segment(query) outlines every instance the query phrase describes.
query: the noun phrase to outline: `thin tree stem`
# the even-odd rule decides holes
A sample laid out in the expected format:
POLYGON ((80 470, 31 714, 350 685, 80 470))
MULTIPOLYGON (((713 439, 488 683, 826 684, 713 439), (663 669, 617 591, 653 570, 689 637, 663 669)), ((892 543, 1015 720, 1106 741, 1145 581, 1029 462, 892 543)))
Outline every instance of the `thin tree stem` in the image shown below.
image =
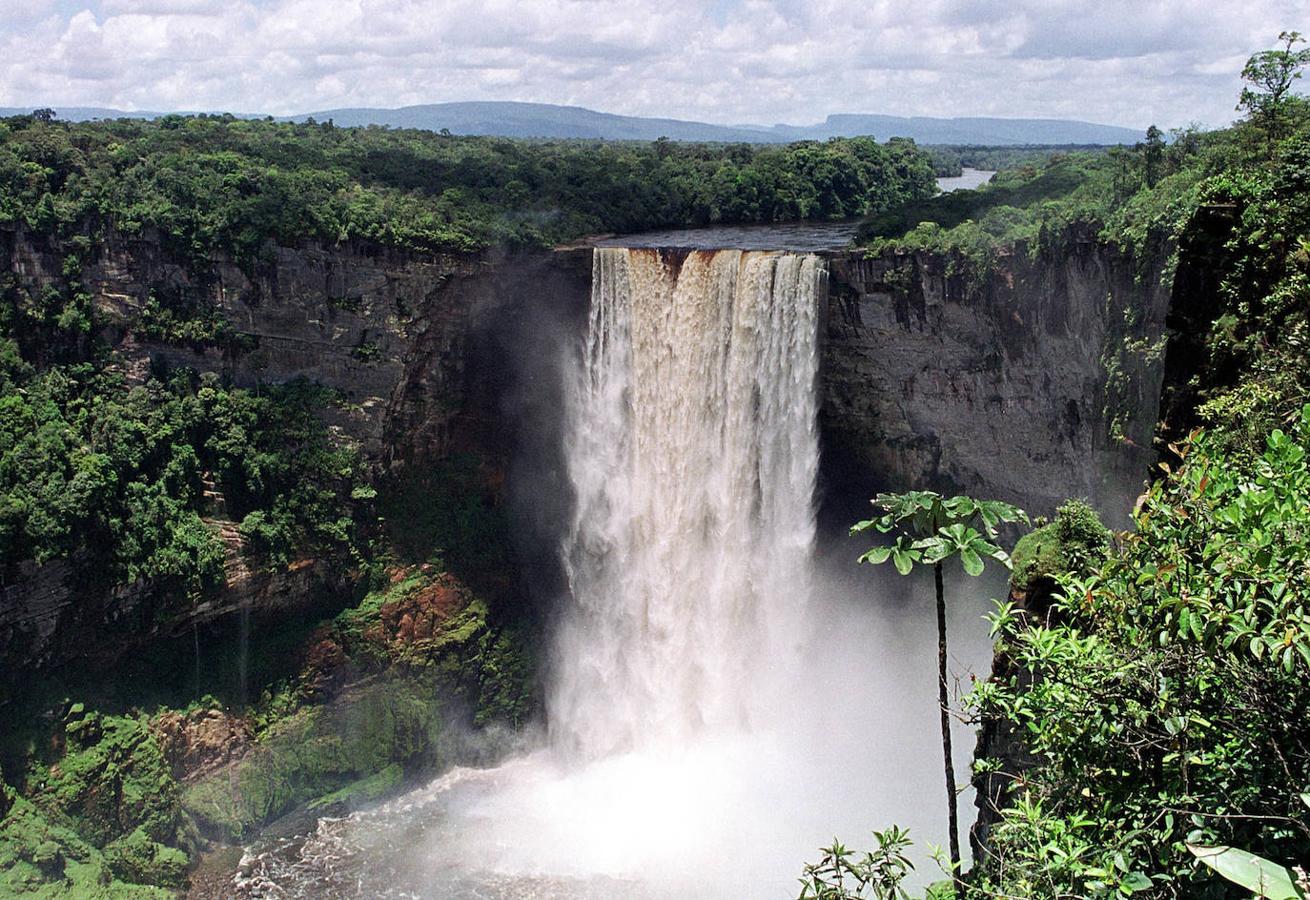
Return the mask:
POLYGON ((957 896, 963 896, 956 788, 952 749, 947 664, 947 631, 942 569, 942 565, 939 561, 934 566, 938 634, 939 640, 938 651, 939 699, 944 766, 948 803, 949 850, 952 867, 952 876, 957 896))

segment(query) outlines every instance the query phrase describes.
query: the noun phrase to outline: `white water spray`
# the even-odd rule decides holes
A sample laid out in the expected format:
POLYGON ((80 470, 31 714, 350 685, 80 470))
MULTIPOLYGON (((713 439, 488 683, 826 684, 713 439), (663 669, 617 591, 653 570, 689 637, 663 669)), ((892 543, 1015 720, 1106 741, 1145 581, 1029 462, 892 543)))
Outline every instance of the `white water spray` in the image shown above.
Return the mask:
POLYGON ((814 537, 813 495, 818 464, 815 399, 817 310, 827 280, 824 263, 818 256, 730 250, 676 254, 654 250, 597 249, 594 256, 592 301, 585 359, 572 393, 566 453, 577 502, 572 528, 564 541, 565 564, 575 602, 556 640, 549 718, 555 746, 591 757, 662 743, 677 744, 702 731, 744 731, 769 712, 771 689, 795 662, 801 609, 809 593, 814 537))

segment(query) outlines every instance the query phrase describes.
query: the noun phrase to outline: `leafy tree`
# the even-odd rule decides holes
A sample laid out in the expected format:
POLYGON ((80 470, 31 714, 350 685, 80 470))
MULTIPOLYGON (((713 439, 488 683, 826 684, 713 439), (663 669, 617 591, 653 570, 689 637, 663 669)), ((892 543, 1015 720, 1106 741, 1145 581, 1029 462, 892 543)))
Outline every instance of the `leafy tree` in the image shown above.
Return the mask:
POLYGON ((272 246, 310 239, 330 243, 354 238, 419 250, 471 251, 494 244, 546 245, 592 233, 723 223, 763 223, 800 218, 844 218, 878 212, 936 191, 930 161, 912 142, 848 138, 783 145, 709 145, 663 142, 518 141, 417 131, 236 120, 230 117, 169 115, 157 121, 39 122, 29 116, 0 121, 0 222, 24 221, 37 231, 58 236, 100 232, 109 223, 123 233, 152 228, 196 269, 207 267, 214 251, 225 251, 249 268, 261 264, 272 246))
POLYGON ((1310 568, 1310 405, 1287 432, 1275 429, 1256 459, 1228 454, 1218 435, 1200 435, 1177 451, 1184 461, 1150 489, 1135 517, 1136 527, 1091 575, 1060 577, 1061 615, 1048 623, 1023 622, 1004 608, 994 618, 1002 654, 1014 663, 1005 676, 977 687, 969 700, 982 714, 1008 722, 1038 764, 1023 773, 1018 796, 993 831, 984 870, 974 882, 981 896, 1062 897, 1141 893, 1156 897, 1223 898, 1234 896, 1198 865, 1193 846, 1207 865, 1249 862, 1241 850, 1221 855, 1214 847, 1241 846, 1267 859, 1305 862, 1310 856, 1310 825, 1297 798, 1310 782, 1310 738, 1304 725, 1310 705, 1310 568))
POLYGON ((1163 172, 1166 145, 1161 131, 1156 125, 1152 125, 1147 128, 1146 138, 1141 150, 1143 158, 1145 183, 1149 187, 1154 187, 1158 182, 1163 172))
POLYGON ((914 867, 905 854, 911 843, 907 832, 893 825, 883 832, 874 831, 876 849, 859 856, 836 840, 828 847, 819 849, 823 856, 819 863, 805 865, 800 900, 907 900, 908 895, 901 884, 914 867))
MULTIPOLYGON (((1211 847, 1189 844, 1187 849, 1199 860, 1226 879, 1250 891, 1258 897, 1274 900, 1303 900, 1310 895, 1310 880, 1303 869, 1292 870, 1257 855, 1232 847, 1211 847)), ((1303 794, 1302 799, 1310 806, 1310 794, 1303 794)))
POLYGON ((1298 31, 1285 31, 1279 34, 1281 49, 1267 50, 1256 53, 1249 58, 1241 73, 1242 79, 1250 85, 1242 90, 1237 108, 1245 111, 1254 119, 1260 122, 1268 133, 1271 149, 1281 136, 1286 107, 1294 81, 1301 77, 1301 71, 1310 61, 1310 49, 1293 50, 1297 44, 1306 42, 1298 31))
POLYGON ((938 636, 938 661, 940 717, 948 807, 949 850, 952 876, 962 890, 957 798, 951 739, 947 660, 946 610, 943 585, 943 564, 956 557, 969 576, 980 576, 989 557, 1009 568, 1010 558, 995 542, 1000 523, 1028 522, 1025 512, 1001 501, 980 501, 964 495, 947 499, 932 491, 912 491, 898 494, 880 494, 871 502, 881 514, 851 526, 852 535, 872 530, 885 534, 895 532, 894 543, 871 548, 858 561, 879 565, 890 559, 901 576, 910 574, 916 564, 931 565, 934 574, 938 636))

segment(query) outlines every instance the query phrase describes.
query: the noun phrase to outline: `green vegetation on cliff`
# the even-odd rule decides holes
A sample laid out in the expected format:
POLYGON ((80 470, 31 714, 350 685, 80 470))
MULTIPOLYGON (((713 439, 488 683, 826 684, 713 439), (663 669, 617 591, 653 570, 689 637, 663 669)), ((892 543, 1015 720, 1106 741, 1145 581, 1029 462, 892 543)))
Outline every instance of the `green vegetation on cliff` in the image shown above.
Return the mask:
POLYGON ((387 583, 317 627, 296 653, 301 662, 296 675, 265 688, 255 704, 245 711, 221 711, 208 698, 185 710, 95 712, 81 703, 65 704, 60 723, 47 728, 40 720, 6 737, 3 756, 13 788, 0 782, 0 895, 41 897, 161 897, 186 883, 188 869, 205 838, 240 841, 271 820, 302 807, 326 814, 357 808, 456 761, 479 762, 496 747, 472 736, 475 726, 523 726, 536 706, 535 662, 517 625, 498 621, 481 598, 439 567, 392 569, 387 583))
MULTIPOLYGON (((222 493, 227 508, 221 512, 238 523, 251 551, 278 561, 322 547, 347 547, 354 538, 351 492, 360 475, 356 453, 331 438, 318 413, 330 397, 321 389, 301 381, 254 391, 232 387, 216 377, 183 370, 132 384, 123 373, 89 364, 53 365, 38 371, 12 354, 1 376, 7 389, 0 401, 0 555, 8 565, 68 557, 126 583, 141 578, 175 578, 203 585, 220 576, 225 555, 215 527, 201 518, 219 513, 204 495, 210 487, 222 493)), ((18 331, 0 346, 16 349, 18 331)))
POLYGON ((1069 500, 1057 510, 1054 521, 1040 526, 1016 542, 1011 558, 1012 566, 1011 585, 1013 590, 1025 593, 1039 588, 1042 581, 1050 581, 1062 573, 1081 570, 1104 559, 1112 536, 1092 508, 1083 500, 1069 500))
POLYGON ((1124 535, 1104 564, 1067 568, 1058 575, 1057 608, 1043 620, 1025 621, 1004 607, 996 618, 1001 651, 1013 664, 1011 674, 976 688, 972 701, 982 715, 1012 723, 1037 763, 1013 785, 1010 802, 992 831, 977 886, 980 896, 1092 896, 1131 886, 1155 896, 1225 897, 1229 891, 1185 849, 1187 843, 1236 845, 1285 863, 1306 859, 1310 830, 1299 796, 1310 779, 1310 737, 1304 722, 1310 703, 1310 614, 1306 608, 1310 521, 1310 415, 1308 405, 1290 432, 1273 431, 1262 454, 1246 464, 1224 454, 1220 435, 1202 437, 1183 451, 1184 463, 1153 487, 1135 518, 1136 532, 1124 535))
POLYGON ((1119 215, 1102 218, 1105 238, 1122 238, 1144 223, 1166 229, 1178 249, 1163 429, 1166 435, 1191 435, 1169 445, 1159 475, 1134 516, 1134 532, 1119 535, 1107 556, 1068 553, 1055 524, 1026 537, 1013 587, 1022 606, 1003 605, 993 621, 1000 640, 998 675, 975 690, 972 701, 993 733, 1015 735, 1029 764, 999 742, 1002 757, 976 760, 981 783, 1005 783, 970 890, 980 897, 1141 896, 1207 898, 1246 896, 1199 861, 1188 845, 1234 846, 1291 867, 1310 859, 1310 821, 1300 797, 1310 783, 1310 566, 1310 371, 1305 350, 1310 317, 1310 103, 1285 92, 1275 113, 1243 96, 1252 116, 1232 129, 1198 140, 1188 167, 1136 192, 1119 215), (1044 605, 1022 595, 1038 577, 1048 581, 1044 605))
POLYGON ((871 252, 925 250, 954 256, 977 274, 990 271, 998 255, 1021 245, 1030 253, 1063 253, 1069 249, 1069 235, 1098 238, 1131 250, 1144 248, 1149 237, 1174 235, 1195 206, 1197 183, 1208 174, 1225 167, 1226 137, 1184 133, 1166 145, 1158 137, 1130 149, 1115 149, 1104 153, 1078 152, 1054 155, 999 172, 991 181, 976 190, 959 190, 908 204, 873 217, 861 227, 860 237, 871 252))
POLYGON ((1310 340, 1310 102, 1289 92, 1295 72, 1310 62, 1296 34, 1284 34, 1282 49, 1255 55, 1242 76, 1251 84, 1240 103, 1251 115, 1230 129, 1205 135, 1180 134, 1168 145, 1155 133, 1133 150, 1053 157, 1043 165, 1012 170, 982 189, 928 200, 874 219, 865 233, 874 252, 953 254, 961 273, 986 274, 998 254, 1020 250, 1058 260, 1089 239, 1116 245, 1131 257, 1157 244, 1171 255, 1172 301, 1160 471, 1134 514, 1132 531, 1110 537, 1086 504, 1068 502, 1051 522, 1023 538, 1016 547, 1010 597, 991 618, 998 645, 993 678, 976 686, 969 700, 984 729, 974 779, 981 805, 974 870, 959 890, 973 898, 1235 898, 1250 895, 1209 868, 1218 860, 1198 847, 1235 847, 1229 858, 1249 861, 1248 851, 1286 868, 1278 898, 1307 897, 1310 823, 1303 798, 1310 780, 1310 340))
POLYGON ((169 896, 157 886, 178 887, 185 883, 186 870, 196 837, 181 806, 181 795, 158 739, 146 716, 110 716, 88 711, 80 704, 73 704, 53 736, 52 749, 36 753, 25 779, 25 794, 10 798, 12 805, 0 826, 0 883, 6 896, 137 897, 169 896))

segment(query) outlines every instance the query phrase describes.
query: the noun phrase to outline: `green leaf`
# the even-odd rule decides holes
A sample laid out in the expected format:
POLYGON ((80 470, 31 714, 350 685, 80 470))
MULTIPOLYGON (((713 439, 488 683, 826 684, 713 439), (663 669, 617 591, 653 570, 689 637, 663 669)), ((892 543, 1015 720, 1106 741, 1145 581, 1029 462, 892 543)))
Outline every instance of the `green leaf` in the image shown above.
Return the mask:
POLYGON ((893 562, 898 572, 902 575, 907 575, 912 571, 914 559, 909 552, 903 551, 897 548, 891 550, 893 562))
POLYGON ((1244 888, 1267 900, 1301 900, 1302 895, 1296 887, 1291 871, 1282 866, 1238 848, 1218 846, 1212 847, 1194 845, 1189 843, 1187 847, 1202 863, 1214 870, 1227 880, 1244 888))
POLYGON ((1121 887, 1125 889, 1130 893, 1136 893, 1151 889, 1153 884, 1150 878, 1140 871, 1135 871, 1130 873, 1121 880, 1121 887))
POLYGON ((984 563, 977 553, 972 548, 966 548, 960 551, 960 559, 967 574, 971 576, 978 576, 984 571, 984 563))
POLYGON ((875 565, 884 563, 892 553, 892 547, 883 547, 872 548, 859 557, 859 562, 873 564, 875 565))

